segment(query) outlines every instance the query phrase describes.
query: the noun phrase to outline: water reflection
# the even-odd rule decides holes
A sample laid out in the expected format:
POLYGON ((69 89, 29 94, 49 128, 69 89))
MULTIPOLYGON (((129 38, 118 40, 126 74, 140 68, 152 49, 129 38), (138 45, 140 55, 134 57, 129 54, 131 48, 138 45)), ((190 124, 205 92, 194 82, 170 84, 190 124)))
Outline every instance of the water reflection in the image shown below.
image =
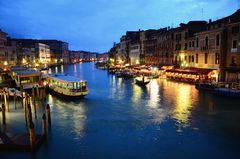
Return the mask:
POLYGON ((153 80, 149 83, 148 87, 149 85, 148 90, 148 92, 150 96, 150 98, 148 102, 148 106, 153 108, 157 108, 159 105, 160 100, 159 93, 159 86, 157 80, 153 80))
POLYGON ((79 68, 79 75, 81 79, 84 79, 83 72, 82 63, 80 63, 78 64, 79 68))
POLYGON ((56 75, 58 72, 58 67, 56 65, 55 70, 56 75))
POLYGON ((77 66, 78 65, 74 64, 74 76, 77 77, 77 66))
POLYGON ((58 120, 62 121, 66 121, 64 122, 60 122, 61 129, 65 135, 69 134, 70 133, 74 133, 76 137, 74 138, 78 138, 84 136, 85 132, 85 124, 87 117, 86 113, 87 111, 85 105, 81 101, 75 102, 71 102, 62 100, 56 97, 51 96, 53 95, 48 95, 48 100, 50 105, 53 112, 58 112, 57 116, 58 120), (70 125, 67 123, 71 123, 70 125))
POLYGON ((133 85, 133 92, 132 101, 135 105, 139 105, 141 102, 142 92, 143 94, 142 89, 142 88, 134 84, 133 85))
POLYGON ((189 117, 191 113, 190 108, 192 107, 191 98, 191 88, 189 86, 183 85, 179 85, 176 91, 176 105, 174 113, 174 117, 178 122, 182 124, 187 125, 189 121, 189 117))
POLYGON ((61 65, 61 73, 64 73, 64 65, 61 65))

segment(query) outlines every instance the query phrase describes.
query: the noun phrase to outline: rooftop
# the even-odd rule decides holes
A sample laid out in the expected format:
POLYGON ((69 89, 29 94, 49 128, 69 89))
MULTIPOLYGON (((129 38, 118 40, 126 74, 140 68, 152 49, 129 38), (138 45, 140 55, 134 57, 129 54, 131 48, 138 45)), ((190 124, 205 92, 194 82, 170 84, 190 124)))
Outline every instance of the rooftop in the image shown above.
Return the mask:
POLYGON ((53 79, 69 82, 86 82, 84 81, 79 78, 72 76, 70 76, 66 74, 53 74, 49 76, 53 79))

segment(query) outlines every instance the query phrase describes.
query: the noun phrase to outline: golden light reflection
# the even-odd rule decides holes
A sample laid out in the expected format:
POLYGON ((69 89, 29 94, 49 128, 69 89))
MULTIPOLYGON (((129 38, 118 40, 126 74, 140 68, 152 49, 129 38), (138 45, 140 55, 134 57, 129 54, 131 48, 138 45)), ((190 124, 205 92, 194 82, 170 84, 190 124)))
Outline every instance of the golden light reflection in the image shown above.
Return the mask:
POLYGON ((48 73, 51 74, 52 74, 52 70, 53 69, 49 68, 48 73))
POLYGON ((83 72, 82 62, 81 64, 80 62, 79 67, 79 75, 81 79, 84 79, 83 72))
POLYGON ((189 121, 189 117, 191 113, 190 111, 191 105, 191 87, 190 87, 187 85, 179 85, 176 91, 176 106, 173 117, 180 123, 187 125, 189 121))
POLYGON ((118 78, 118 89, 121 89, 123 83, 123 79, 122 78, 118 78))
POLYGON ((77 67, 75 63, 74 65, 74 75, 76 78, 77 74, 77 67))
POLYGON ((133 87, 133 94, 132 99, 133 103, 137 104, 136 105, 140 104, 142 93, 142 88, 134 84, 133 87))
POLYGON ((49 104, 53 104, 53 99, 51 94, 49 94, 48 99, 49 104))
POLYGON ((58 67, 56 65, 55 70, 56 75, 58 72, 58 67))
POLYGON ((61 65, 61 73, 64 73, 64 65, 61 65))
POLYGON ((116 85, 116 76, 112 76, 112 78, 110 78, 110 82, 112 87, 111 92, 112 90, 111 94, 112 98, 114 95, 114 93, 115 95, 117 90, 116 85))
POLYGON ((153 108, 157 108, 159 104, 160 99, 159 96, 159 88, 158 81, 156 80, 152 80, 149 84, 148 93, 149 91, 150 97, 150 98, 148 102, 148 106, 149 106, 153 108))

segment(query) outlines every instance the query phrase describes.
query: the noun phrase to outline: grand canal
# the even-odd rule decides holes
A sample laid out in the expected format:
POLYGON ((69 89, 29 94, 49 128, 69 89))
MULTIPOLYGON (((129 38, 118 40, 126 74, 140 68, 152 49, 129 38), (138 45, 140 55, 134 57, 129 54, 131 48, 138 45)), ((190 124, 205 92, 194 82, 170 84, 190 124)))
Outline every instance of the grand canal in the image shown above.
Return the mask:
MULTIPOLYGON (((142 158, 146 159, 173 158, 219 158, 231 158, 235 159, 240 158, 240 153, 239 149, 240 145, 240 99, 222 97, 197 91, 193 85, 168 81, 165 79, 152 80, 145 88, 135 85, 132 79, 128 80, 116 77, 107 73, 107 71, 96 69, 94 63, 83 63, 52 68, 51 72, 63 72, 87 80, 90 92, 83 100, 68 100, 50 95, 47 96, 47 103, 51 104, 52 116, 52 129, 48 133, 48 138, 47 143, 42 145, 35 154, 18 151, 0 151, 0 159, 11 158, 63 158, 106 159, 110 158, 125 159, 142 158)), ((7 116, 7 126, 4 131, 15 132, 27 132, 24 121, 24 117, 21 109, 11 111, 7 116)), ((38 108, 38 118, 35 122, 37 133, 41 133, 41 116, 43 109, 40 105, 38 108)))

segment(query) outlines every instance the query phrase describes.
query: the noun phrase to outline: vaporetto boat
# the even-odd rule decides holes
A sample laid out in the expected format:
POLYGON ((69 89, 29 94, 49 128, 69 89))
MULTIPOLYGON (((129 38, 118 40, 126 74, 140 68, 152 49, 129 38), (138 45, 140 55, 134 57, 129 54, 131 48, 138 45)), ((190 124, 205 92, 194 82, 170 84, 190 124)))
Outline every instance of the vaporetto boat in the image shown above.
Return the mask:
POLYGON ((68 97, 82 97, 88 94, 88 90, 87 81, 85 81, 75 77, 63 74, 53 74, 49 76, 49 78, 48 83, 50 91, 59 95, 60 95, 68 97))

